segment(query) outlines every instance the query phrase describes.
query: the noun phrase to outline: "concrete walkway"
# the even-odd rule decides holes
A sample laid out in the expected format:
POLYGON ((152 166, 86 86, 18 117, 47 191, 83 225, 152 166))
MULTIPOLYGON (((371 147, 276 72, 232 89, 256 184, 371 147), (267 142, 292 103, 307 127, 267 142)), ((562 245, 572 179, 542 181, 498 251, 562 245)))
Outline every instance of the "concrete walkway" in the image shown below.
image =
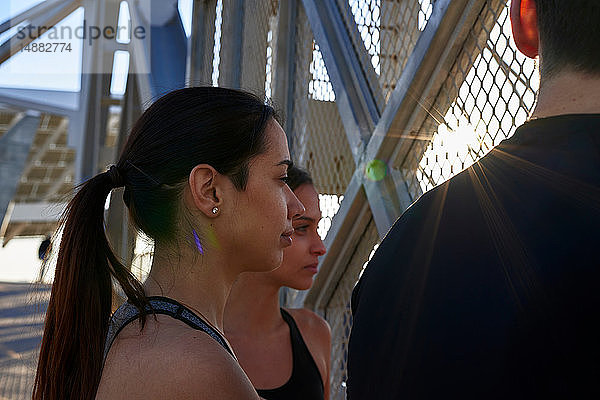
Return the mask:
POLYGON ((42 336, 44 315, 50 295, 50 286, 42 284, 12 283, 0 283, 0 400, 12 400, 31 399, 32 390, 39 348, 42 336))

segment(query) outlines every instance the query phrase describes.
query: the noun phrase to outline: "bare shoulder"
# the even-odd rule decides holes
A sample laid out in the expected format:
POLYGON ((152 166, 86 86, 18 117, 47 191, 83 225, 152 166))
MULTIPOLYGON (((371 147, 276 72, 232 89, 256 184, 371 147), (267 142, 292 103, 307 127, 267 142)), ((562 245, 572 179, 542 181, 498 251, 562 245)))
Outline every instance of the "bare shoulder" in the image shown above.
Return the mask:
POLYGON ((294 319, 307 346, 314 357, 316 356, 325 360, 329 359, 331 347, 331 331, 328 322, 312 311, 307 309, 286 309, 294 319))
POLYGON ((128 325, 119 335, 113 344, 107 358, 96 399, 160 399, 164 398, 177 399, 254 399, 258 398, 250 382, 234 358, 218 343, 204 332, 194 330, 181 322, 165 316, 158 316, 156 321, 152 318, 148 318, 145 328, 141 331, 137 322, 128 325))
POLYGON ((325 399, 329 399, 329 383, 331 356, 331 331, 328 322, 312 311, 305 309, 286 309, 294 319, 311 354, 320 372, 322 381, 325 386, 325 399))
POLYGON ((286 309, 294 319, 302 333, 306 332, 306 333, 320 337, 329 338, 331 337, 331 331, 328 322, 313 311, 303 308, 298 309, 286 309))

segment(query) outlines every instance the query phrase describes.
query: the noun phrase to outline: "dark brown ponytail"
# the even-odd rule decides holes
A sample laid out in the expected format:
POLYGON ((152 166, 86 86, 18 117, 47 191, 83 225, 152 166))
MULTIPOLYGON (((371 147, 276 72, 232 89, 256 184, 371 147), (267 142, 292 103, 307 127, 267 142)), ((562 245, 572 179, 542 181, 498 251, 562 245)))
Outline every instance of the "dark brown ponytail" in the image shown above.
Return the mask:
POLYGON ((130 300, 143 306, 145 298, 141 285, 119 261, 111 250, 104 231, 104 206, 106 199, 114 184, 109 173, 102 173, 83 184, 68 206, 63 218, 63 232, 51 296, 46 316, 45 327, 32 399, 94 399, 101 374, 103 348, 109 321, 112 299, 112 287, 111 276, 117 280, 130 300))

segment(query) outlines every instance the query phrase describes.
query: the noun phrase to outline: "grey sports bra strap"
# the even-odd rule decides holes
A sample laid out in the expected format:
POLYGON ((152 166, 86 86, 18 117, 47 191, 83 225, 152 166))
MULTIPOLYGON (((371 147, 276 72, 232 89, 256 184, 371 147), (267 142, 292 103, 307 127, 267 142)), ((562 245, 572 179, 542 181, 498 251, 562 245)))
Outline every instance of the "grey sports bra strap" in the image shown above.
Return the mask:
MULTIPOLYGON (((146 308, 144 314, 162 314, 170 316, 185 323, 192 328, 198 330, 205 332, 215 340, 229 352, 235 358, 232 351, 227 344, 225 340, 218 332, 192 311, 178 302, 169 298, 158 296, 148 297, 150 306, 146 308)), ((140 317, 140 312, 135 306, 128 302, 126 302, 116 310, 111 319, 105 345, 103 360, 105 361, 111 346, 117 336, 122 329, 130 323, 140 317)))

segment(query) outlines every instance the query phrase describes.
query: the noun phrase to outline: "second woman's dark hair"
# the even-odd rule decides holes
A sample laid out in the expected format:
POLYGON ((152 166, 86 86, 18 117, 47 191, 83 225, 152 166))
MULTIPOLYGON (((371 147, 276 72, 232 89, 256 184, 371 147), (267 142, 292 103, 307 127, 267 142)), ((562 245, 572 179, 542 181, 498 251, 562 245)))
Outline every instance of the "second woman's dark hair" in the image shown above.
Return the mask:
POLYGON ((198 87, 178 90, 165 95, 145 111, 133 128, 116 166, 92 178, 82 185, 68 206, 61 222, 63 231, 51 296, 46 315, 45 326, 33 392, 33 399, 94 399, 102 373, 104 343, 108 329, 112 300, 112 279, 117 280, 130 302, 142 309, 147 302, 142 286, 112 252, 104 231, 104 204, 109 193, 114 187, 125 186, 124 199, 136 226, 157 242, 176 243, 181 234, 180 229, 182 192, 191 170, 200 163, 210 164, 220 173, 228 176, 239 190, 245 190, 250 160, 266 150, 265 128, 274 115, 273 109, 255 96, 241 91, 211 87, 198 87))
POLYGON ((288 185, 293 192, 299 187, 304 184, 313 184, 313 181, 309 173, 304 169, 295 165, 288 168, 288 185))

